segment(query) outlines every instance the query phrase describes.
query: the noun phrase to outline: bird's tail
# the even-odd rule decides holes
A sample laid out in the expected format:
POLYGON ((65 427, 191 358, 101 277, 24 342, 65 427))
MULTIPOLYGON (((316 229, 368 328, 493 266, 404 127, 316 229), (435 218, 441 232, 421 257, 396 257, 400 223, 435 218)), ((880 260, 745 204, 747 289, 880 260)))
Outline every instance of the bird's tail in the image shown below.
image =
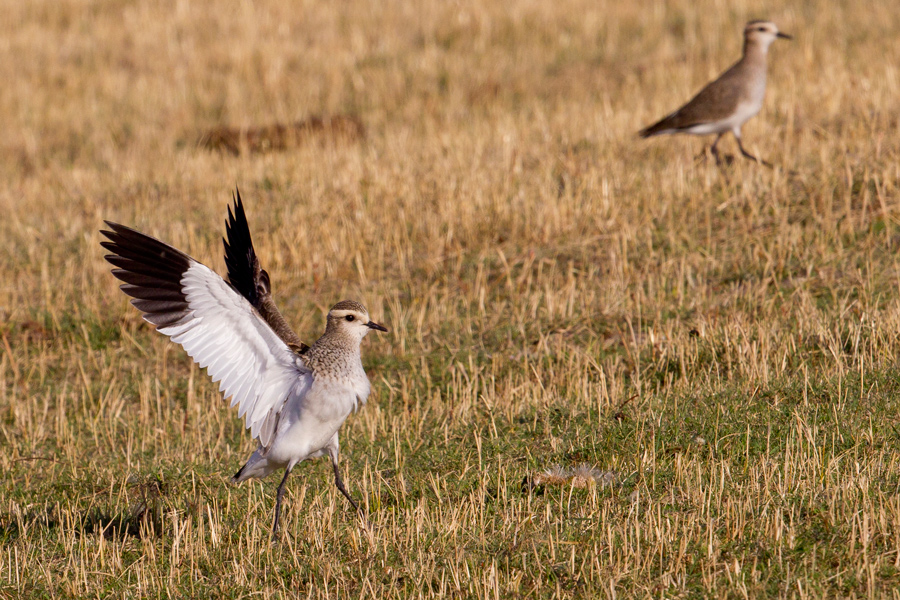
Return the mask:
POLYGON ((666 128, 666 123, 667 119, 664 119, 639 131, 638 134, 641 138, 647 138, 656 135, 664 129, 666 128))
POLYGON ((257 450, 251 456, 243 466, 230 479, 231 483, 239 483, 253 477, 263 477, 269 474, 274 469, 268 464, 268 460, 257 450))
POLYGON ((247 465, 245 464, 231 477, 230 482, 233 484, 240 483, 238 482, 242 481, 241 477, 243 472, 244 472, 247 465))

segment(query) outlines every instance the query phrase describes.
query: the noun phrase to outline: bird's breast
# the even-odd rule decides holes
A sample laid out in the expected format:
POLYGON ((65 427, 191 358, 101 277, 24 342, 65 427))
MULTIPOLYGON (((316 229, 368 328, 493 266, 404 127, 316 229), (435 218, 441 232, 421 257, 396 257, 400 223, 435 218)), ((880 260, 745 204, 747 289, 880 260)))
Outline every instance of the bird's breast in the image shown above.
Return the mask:
POLYGON ((322 377, 317 377, 311 387, 305 409, 319 419, 325 421, 331 421, 338 419, 342 422, 349 414, 358 407, 358 403, 364 403, 369 394, 370 388, 369 382, 363 371, 361 374, 351 373, 338 378, 322 377))

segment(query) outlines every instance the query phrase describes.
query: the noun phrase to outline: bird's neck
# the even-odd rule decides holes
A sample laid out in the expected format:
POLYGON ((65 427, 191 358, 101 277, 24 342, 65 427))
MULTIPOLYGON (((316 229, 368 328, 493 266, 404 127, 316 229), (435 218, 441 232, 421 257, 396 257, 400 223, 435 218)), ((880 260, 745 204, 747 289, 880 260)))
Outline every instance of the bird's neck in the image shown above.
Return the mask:
POLYGON ((765 66, 768 50, 768 44, 762 44, 757 41, 745 41, 744 45, 742 61, 755 65, 765 66))
POLYGON ((303 356, 304 361, 312 370, 318 376, 329 378, 336 378, 347 374, 351 374, 361 367, 361 362, 359 341, 343 335, 330 335, 326 329, 326 334, 318 339, 303 356))

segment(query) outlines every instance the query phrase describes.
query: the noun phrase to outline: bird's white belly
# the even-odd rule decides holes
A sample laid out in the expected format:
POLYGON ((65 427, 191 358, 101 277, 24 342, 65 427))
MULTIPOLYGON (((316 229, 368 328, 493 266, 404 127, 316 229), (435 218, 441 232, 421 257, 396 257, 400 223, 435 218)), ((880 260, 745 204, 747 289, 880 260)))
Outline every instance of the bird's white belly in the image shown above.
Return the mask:
POLYGON ((733 130, 729 120, 724 120, 707 123, 704 123, 687 128, 682 132, 695 135, 703 135, 724 133, 733 130))
POLYGON ((280 423, 275 441, 267 454, 269 462, 283 465, 294 464, 306 459, 323 455, 325 448, 356 405, 356 396, 351 388, 325 380, 317 380, 299 406, 287 407, 280 423))
POLYGON ((723 119, 699 124, 684 130, 684 132, 691 134, 698 135, 718 134, 722 133, 739 131, 742 125, 760 111, 761 107, 761 102, 751 101, 740 103, 736 111, 731 115, 723 119))

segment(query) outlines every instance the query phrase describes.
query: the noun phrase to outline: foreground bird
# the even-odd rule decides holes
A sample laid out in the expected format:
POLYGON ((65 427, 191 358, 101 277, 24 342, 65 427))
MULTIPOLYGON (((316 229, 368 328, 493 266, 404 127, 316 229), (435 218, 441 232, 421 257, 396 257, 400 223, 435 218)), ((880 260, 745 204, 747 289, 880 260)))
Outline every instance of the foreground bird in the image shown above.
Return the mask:
POLYGON ((385 327, 370 320, 367 310, 358 302, 346 300, 334 305, 328 313, 325 333, 311 346, 306 346, 288 326, 272 300, 268 275, 260 266, 254 250, 239 192, 227 224, 226 259, 229 281, 175 248, 126 226, 106 221, 111 231, 100 231, 108 240, 100 244, 111 253, 104 258, 116 267, 111 273, 125 283, 120 287, 147 321, 180 345, 219 384, 225 398, 229 397, 258 443, 257 449, 231 480, 236 483, 251 478, 262 478, 283 469, 284 473, 277 491, 272 536, 277 540, 282 499, 289 473, 302 460, 328 455, 332 461, 336 486, 358 512, 359 507, 347 491, 340 475, 338 430, 350 413, 365 403, 371 388, 360 357, 360 342, 370 330, 388 331, 385 327))
POLYGON ((789 35, 780 32, 774 23, 767 21, 751 21, 746 26, 744 32, 745 43, 742 58, 717 79, 710 83, 685 105, 656 123, 640 131, 639 135, 644 138, 657 135, 683 133, 698 135, 718 134, 710 149, 717 163, 720 163, 717 145, 722 136, 729 131, 733 133, 742 155, 767 166, 772 166, 746 151, 742 144, 740 127, 761 110, 765 92, 768 48, 777 38, 792 39, 789 35))

